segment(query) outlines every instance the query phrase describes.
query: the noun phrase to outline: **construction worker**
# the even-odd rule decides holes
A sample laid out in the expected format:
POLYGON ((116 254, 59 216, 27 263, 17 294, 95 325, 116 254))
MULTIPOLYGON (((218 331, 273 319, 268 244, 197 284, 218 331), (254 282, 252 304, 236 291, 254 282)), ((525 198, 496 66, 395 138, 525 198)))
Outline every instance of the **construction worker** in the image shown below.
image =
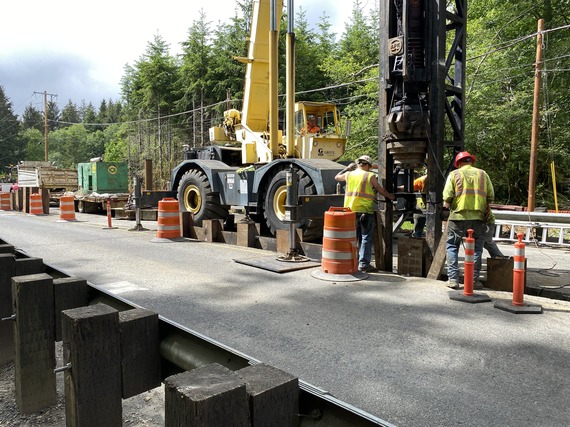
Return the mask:
POLYGON ((320 131, 320 127, 316 124, 316 120, 314 115, 309 115, 307 119, 307 124, 305 128, 303 129, 305 134, 306 133, 319 133, 320 131))
POLYGON ((426 199, 425 190, 427 183, 427 174, 417 178, 413 181, 413 188, 416 193, 416 209, 422 213, 414 213, 413 216, 414 228, 412 233, 412 237, 422 238, 423 234, 426 223, 426 199))
POLYGON ((370 265, 372 253, 372 247, 374 236, 375 218, 374 214, 376 197, 375 192, 376 191, 386 198, 391 200, 395 200, 395 195, 389 192, 380 185, 375 173, 370 172, 374 163, 368 155, 361 156, 335 176, 336 181, 342 182, 346 182, 344 206, 356 213, 356 223, 357 239, 359 247, 358 269, 361 271, 372 271, 376 269, 370 265))
POLYGON ((472 228, 475 241, 474 268, 474 289, 482 289, 482 284, 478 281, 481 265, 481 258, 484 244, 485 228, 485 221, 490 209, 489 205, 494 200, 494 188, 488 175, 484 170, 473 167, 477 157, 464 150, 456 155, 454 165, 457 169, 452 171, 447 178, 443 192, 443 210, 449 209, 446 242, 448 282, 447 286, 454 289, 460 289, 458 261, 459 246, 462 242, 463 237, 467 236, 467 230, 472 228))
POLYGON ((489 254, 490 258, 505 258, 505 256, 498 247, 493 238, 495 230, 495 217, 492 211, 489 208, 487 216, 485 219, 485 229, 484 248, 489 254))

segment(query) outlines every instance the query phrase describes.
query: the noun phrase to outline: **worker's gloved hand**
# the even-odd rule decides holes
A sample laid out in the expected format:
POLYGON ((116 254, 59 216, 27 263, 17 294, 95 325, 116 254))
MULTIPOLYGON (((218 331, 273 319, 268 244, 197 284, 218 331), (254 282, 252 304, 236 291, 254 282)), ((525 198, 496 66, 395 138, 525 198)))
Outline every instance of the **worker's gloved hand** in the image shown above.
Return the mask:
POLYGON ((449 208, 444 208, 446 207, 442 208, 440 215, 440 219, 443 221, 447 221, 450 215, 450 211, 449 208))

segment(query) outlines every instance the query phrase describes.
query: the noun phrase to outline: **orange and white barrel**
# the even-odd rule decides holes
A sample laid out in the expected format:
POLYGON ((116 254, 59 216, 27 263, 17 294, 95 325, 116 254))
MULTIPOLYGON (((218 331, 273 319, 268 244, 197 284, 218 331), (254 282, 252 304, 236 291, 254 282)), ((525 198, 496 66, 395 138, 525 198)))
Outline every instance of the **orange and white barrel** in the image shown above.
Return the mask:
POLYGON ((321 269, 324 273, 331 274, 352 274, 358 272, 357 242, 356 223, 356 214, 348 208, 331 207, 324 215, 323 241, 322 250, 321 269))
POLYGON ((13 210, 11 208, 11 194, 8 192, 0 192, 0 210, 7 211, 13 210))
POLYGON ((43 208, 42 195, 38 193, 32 193, 29 198, 30 205, 29 212, 30 215, 44 215, 43 208))
POLYGON ((181 238, 181 233, 179 215, 179 202, 173 198, 164 198, 158 202, 157 238, 174 239, 181 238))
POLYGON ((59 200, 60 214, 58 221, 62 222, 67 221, 76 221, 75 214, 75 200, 74 196, 61 196, 59 200))

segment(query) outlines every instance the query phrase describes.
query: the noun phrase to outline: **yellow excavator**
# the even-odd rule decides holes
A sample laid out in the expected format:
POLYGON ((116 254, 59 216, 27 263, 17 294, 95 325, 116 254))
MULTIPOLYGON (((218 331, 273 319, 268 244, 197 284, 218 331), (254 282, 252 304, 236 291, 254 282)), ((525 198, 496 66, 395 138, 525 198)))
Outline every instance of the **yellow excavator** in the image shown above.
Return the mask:
POLYGON ((272 233, 290 227, 286 221, 286 173, 292 166, 298 175, 298 188, 301 212, 299 226, 307 239, 320 236, 324 211, 334 204, 342 203, 342 196, 337 194, 334 175, 345 166, 335 162, 345 152, 346 138, 340 132, 340 118, 335 103, 294 102, 294 55, 293 10, 289 11, 287 39, 287 62, 286 125, 284 131, 278 128, 277 60, 278 30, 283 8, 282 0, 256 0, 253 4, 252 24, 247 58, 235 58, 247 64, 242 110, 232 109, 225 111, 222 124, 209 129, 210 147, 189 148, 185 152, 185 158, 172 172, 170 189, 176 191, 181 211, 193 213, 195 225, 200 225, 203 219, 226 219, 232 206, 244 207, 251 218, 267 226, 272 233))

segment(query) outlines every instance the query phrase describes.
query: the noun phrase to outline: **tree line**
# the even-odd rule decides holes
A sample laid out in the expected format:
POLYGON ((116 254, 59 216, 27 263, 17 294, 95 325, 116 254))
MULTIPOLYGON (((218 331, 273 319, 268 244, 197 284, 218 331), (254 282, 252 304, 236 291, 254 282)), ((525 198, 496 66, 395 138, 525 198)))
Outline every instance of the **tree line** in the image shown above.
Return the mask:
MULTIPOLYGON (((74 167, 79 163, 103 155, 107 161, 128 161, 131 174, 141 174, 145 159, 153 159, 156 188, 165 188, 172 168, 182 159, 184 145, 199 146, 208 144, 208 128, 221 123, 224 109, 241 107, 246 66, 232 58, 247 56, 252 1, 236 1, 235 14, 228 22, 213 24, 203 12, 191 23, 178 55, 170 54, 170 47, 158 33, 137 61, 126 66, 121 81, 121 99, 101 101, 97 109, 89 102, 78 106, 69 101, 60 112, 56 103, 48 102, 49 157, 61 167, 74 167)), ((555 207, 550 165, 555 164, 558 202, 561 208, 568 207, 570 134, 567 90, 570 76, 570 59, 567 9, 570 0, 470 0, 468 6, 468 24, 466 86, 466 149, 477 155, 479 165, 489 173, 496 188, 497 202, 507 204, 526 205, 528 185, 535 51, 535 33, 538 18, 544 18, 546 27, 537 182, 537 206, 555 207)), ((378 148, 378 77, 379 15, 378 4, 366 13, 361 0, 354 0, 352 12, 341 34, 334 34, 325 10, 314 27, 310 27, 305 11, 300 8, 295 17, 297 100, 335 102, 340 109, 344 125, 349 118, 351 127, 345 160, 365 154, 376 157, 378 148)), ((13 112, 0 82, 0 163, 6 165, 22 160, 43 160, 43 113, 29 105, 20 119, 13 112)), ((286 21, 283 17, 279 51, 279 94, 285 94, 285 43, 286 21)), ((284 96, 279 97, 280 111, 284 110, 284 96)))

